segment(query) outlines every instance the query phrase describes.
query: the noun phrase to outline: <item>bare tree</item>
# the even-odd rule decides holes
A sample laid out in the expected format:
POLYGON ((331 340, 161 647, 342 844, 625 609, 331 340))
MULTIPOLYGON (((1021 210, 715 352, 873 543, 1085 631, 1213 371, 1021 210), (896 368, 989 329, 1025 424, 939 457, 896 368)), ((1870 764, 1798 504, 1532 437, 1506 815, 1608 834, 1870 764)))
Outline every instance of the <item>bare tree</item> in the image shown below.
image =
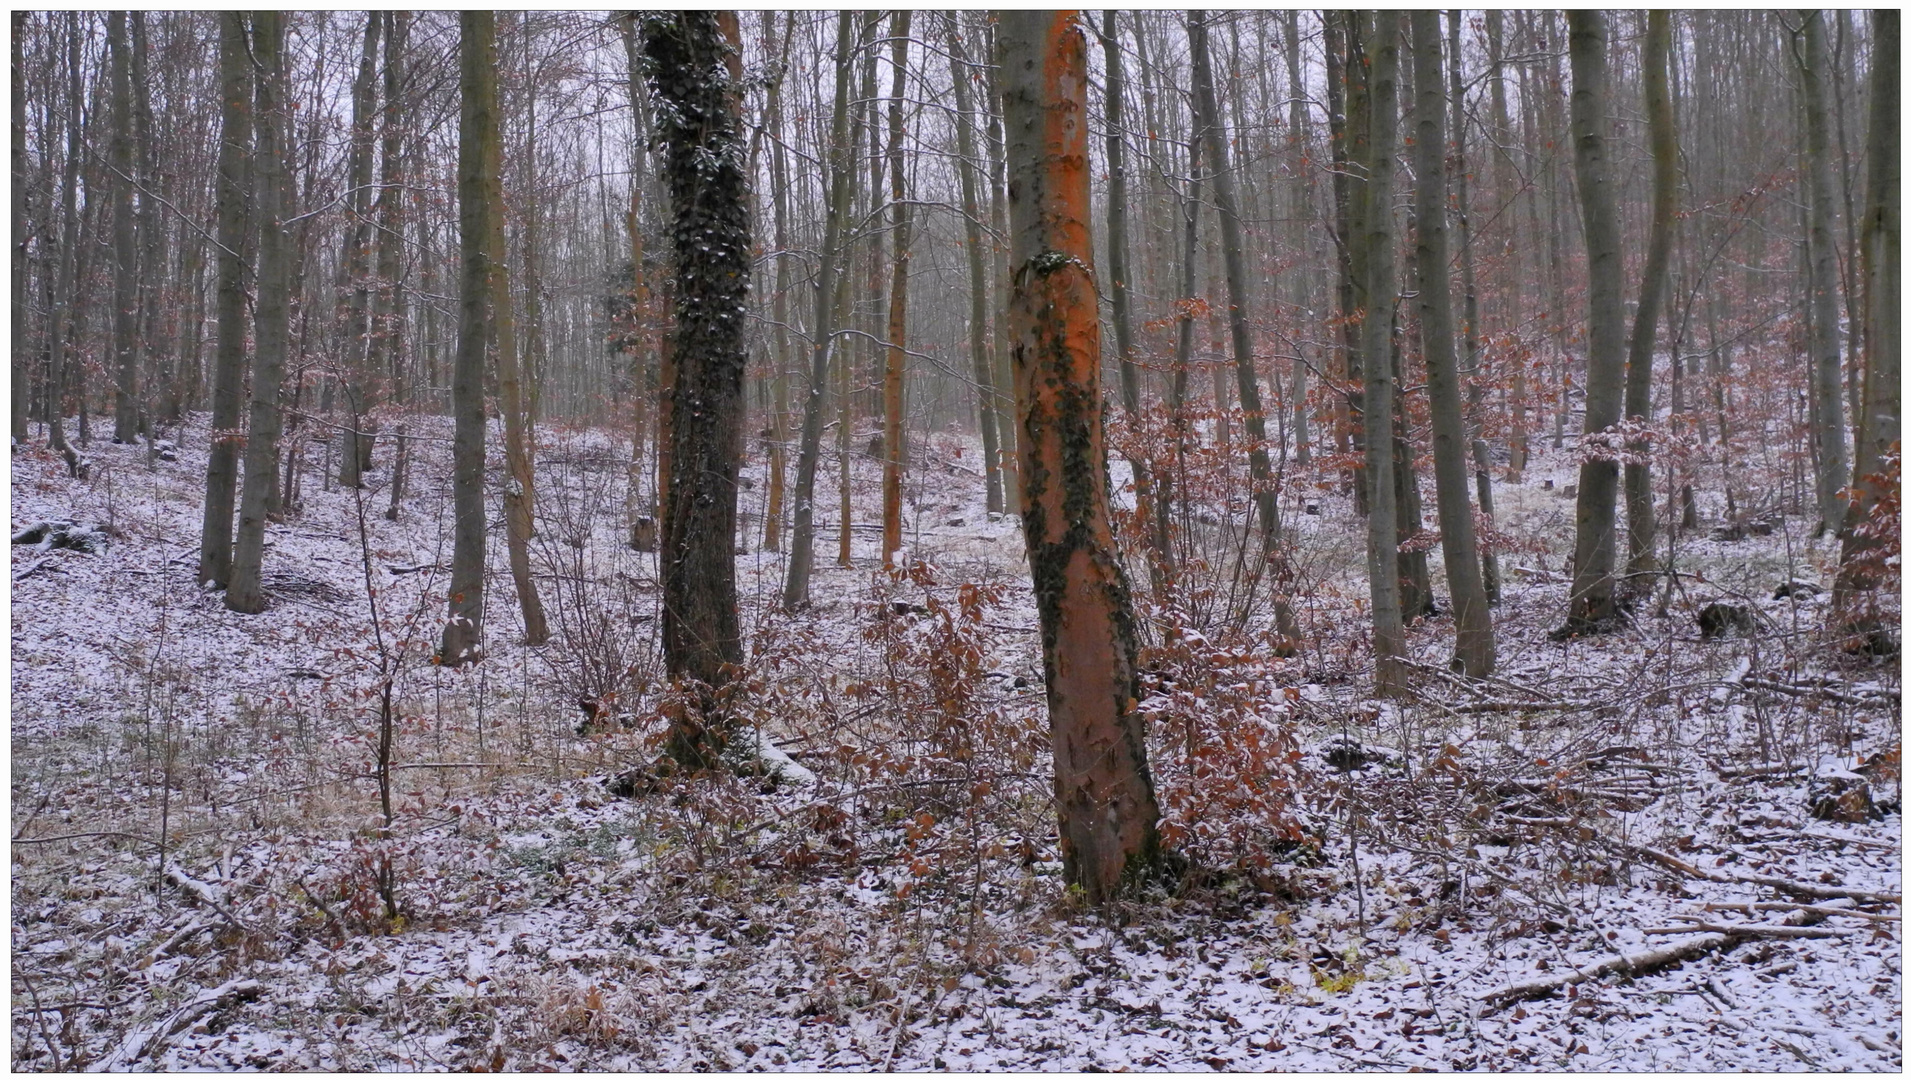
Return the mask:
POLYGON ((1809 220, 1806 249, 1815 448, 1817 453, 1816 489, 1821 531, 1838 532, 1843 524, 1845 486, 1848 480, 1840 344, 1837 251, 1833 235, 1834 193, 1831 177, 1831 123, 1827 87, 1830 63, 1825 38, 1826 11, 1803 12, 1802 53, 1798 60, 1805 101, 1805 155, 1808 190, 1809 220))
POLYGON ((289 105, 283 55, 284 25, 281 13, 257 10, 252 16, 252 55, 255 68, 256 147, 252 175, 259 232, 258 293, 255 317, 256 358, 253 376, 250 425, 246 443, 245 468, 232 570, 225 598, 228 609, 249 614, 265 610, 262 577, 267 504, 276 488, 278 441, 282 426, 280 395, 289 341, 290 242, 285 223, 289 216, 286 131, 289 105))
POLYGON ((1164 859, 1156 827, 1159 812, 1147 763, 1136 668, 1136 634, 1127 583, 1110 532, 1100 390, 1101 351, 1096 288, 1090 253, 1086 41, 1072 15, 1008 10, 998 13, 1014 289, 1009 311, 1021 446, 1022 522, 1041 626, 1065 878, 1098 904, 1155 870, 1164 859))
POLYGON ((989 318, 988 254, 984 250, 982 210, 980 204, 979 158, 975 142, 976 111, 971 66, 967 57, 959 21, 952 13, 948 19, 948 34, 956 109, 957 163, 965 230, 964 237, 970 282, 969 341, 984 462, 985 506, 989 513, 1002 513, 1006 508, 998 438, 1003 426, 998 413, 1008 403, 1001 401, 996 391, 989 318))
POLYGON ((1416 286, 1431 414, 1437 500, 1442 546, 1457 629, 1455 664, 1465 674, 1478 679, 1492 673, 1495 663, 1493 630, 1477 550, 1467 479, 1468 442, 1462 410, 1448 272, 1446 164, 1446 102, 1441 83, 1443 71, 1439 12, 1417 9, 1410 17, 1414 53, 1415 111, 1415 212, 1417 220, 1416 286))
POLYGON ((487 344, 493 336, 494 256, 492 215, 501 209, 493 204, 498 134, 497 73, 494 12, 469 10, 460 15, 460 111, 458 179, 459 227, 462 264, 459 340, 452 377, 454 530, 453 557, 448 593, 449 615, 438 650, 441 664, 460 667, 480 658, 486 537, 484 499, 484 363, 487 344))
POLYGON ((888 115, 891 237, 893 274, 889 298, 888 333, 883 382, 884 449, 883 472, 883 560, 889 566, 902 543, 901 511, 904 458, 903 396, 906 359, 909 258, 911 215, 905 186, 906 166, 902 150, 904 126, 904 97, 909 38, 910 12, 903 10, 892 15, 891 35, 893 80, 888 115))
MULTIPOLYGON (((1361 325, 1365 478, 1368 493, 1367 566, 1374 629, 1375 691, 1383 697, 1405 694, 1407 677, 1399 566, 1393 425, 1395 411, 1392 372, 1393 340, 1391 313, 1396 295, 1392 201, 1397 107, 1399 13, 1379 10, 1372 15, 1372 40, 1364 41, 1373 60, 1367 97, 1368 128, 1365 189, 1357 217, 1363 228, 1354 262, 1366 270, 1361 325)), ((1360 24, 1366 17, 1355 15, 1353 22, 1360 24)))
POLYGON ((134 171, 130 44, 125 11, 110 11, 107 20, 107 42, 109 54, 111 112, 108 158, 112 176, 113 310, 112 325, 115 381, 114 443, 135 443, 140 427, 138 388, 138 279, 137 224, 134 197, 136 182, 134 171))
POLYGON ((244 441, 240 423, 244 399, 246 352, 244 255, 251 167, 253 74, 248 54, 246 16, 236 10, 220 13, 220 82, 222 105, 217 184, 217 317, 210 442, 198 572, 199 583, 225 587, 231 575, 234 506, 240 448, 244 441))
MULTIPOLYGON (((1677 203, 1677 139, 1667 79, 1667 65, 1671 44, 1670 11, 1656 10, 1648 13, 1642 72, 1650 142, 1654 167, 1651 230, 1628 356, 1625 385, 1625 412, 1628 419, 1647 424, 1652 419, 1651 386, 1658 320, 1668 281, 1677 203)), ((1623 471, 1629 540, 1628 579, 1637 590, 1654 568, 1655 514, 1650 465, 1644 460, 1628 460, 1623 471)), ((1641 459, 1650 447, 1645 440, 1636 440, 1631 450, 1641 459)))
POLYGON ((371 285, 368 265, 373 234, 372 189, 378 53, 384 16, 377 11, 367 15, 357 73, 353 82, 348 177, 344 197, 347 225, 339 266, 343 277, 339 310, 345 366, 343 384, 348 424, 341 432, 338 479, 341 485, 354 488, 361 484, 361 472, 369 463, 372 443, 364 429, 364 417, 371 407, 372 385, 369 367, 371 285))
MULTIPOLYGON (((1568 13, 1572 88, 1570 101, 1575 173, 1581 205, 1589 278, 1585 430, 1588 436, 1609 430, 1619 419, 1624 379, 1624 351, 1621 234, 1607 133, 1609 109, 1606 18, 1603 12, 1576 10, 1568 13)), ((1613 629, 1618 616, 1615 592, 1617 460, 1604 450, 1587 454, 1581 465, 1577 495, 1574 576, 1565 633, 1583 634, 1613 629)))

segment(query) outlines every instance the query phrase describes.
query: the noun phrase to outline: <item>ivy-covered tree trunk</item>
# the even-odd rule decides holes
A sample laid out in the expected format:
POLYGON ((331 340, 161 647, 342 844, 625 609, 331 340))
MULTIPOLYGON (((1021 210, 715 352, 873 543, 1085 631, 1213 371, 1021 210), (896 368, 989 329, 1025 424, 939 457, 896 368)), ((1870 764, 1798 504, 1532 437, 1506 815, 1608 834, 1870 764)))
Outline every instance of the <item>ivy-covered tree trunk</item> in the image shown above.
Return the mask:
POLYGON ((1022 522, 1040 620, 1065 879, 1098 904, 1154 872, 1162 861, 1156 800, 1147 761, 1136 667, 1137 639, 1129 591, 1110 529, 1100 386, 1101 348, 1095 277, 1091 266, 1086 41, 1072 15, 1009 10, 999 13, 1013 292, 1008 310, 1019 429, 1022 522))
POLYGON ((667 744, 670 755, 683 767, 709 767, 724 743, 714 692, 730 680, 743 659, 735 580, 737 481, 742 445, 745 302, 750 281, 751 227, 738 97, 741 92, 739 34, 735 14, 685 12, 641 17, 648 80, 653 88, 673 213, 673 245, 679 284, 674 300, 675 377, 671 387, 671 473, 662 521, 663 640, 667 672, 702 689, 701 715, 676 717, 667 744))

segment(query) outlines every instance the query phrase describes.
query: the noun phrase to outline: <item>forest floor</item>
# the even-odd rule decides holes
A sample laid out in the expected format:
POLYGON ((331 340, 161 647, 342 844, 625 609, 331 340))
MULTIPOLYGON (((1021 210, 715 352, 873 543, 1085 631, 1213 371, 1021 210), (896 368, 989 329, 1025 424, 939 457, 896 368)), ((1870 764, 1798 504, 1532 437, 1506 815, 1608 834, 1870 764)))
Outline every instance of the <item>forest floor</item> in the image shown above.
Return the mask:
POLYGON ((100 553, 16 542, 12 559, 12 1061, 14 1069, 1486 1069, 1899 1071, 1902 1067, 1898 662, 1846 657, 1823 638, 1826 596, 1772 597, 1791 579, 1824 583, 1834 551, 1793 514, 1760 537, 1680 540, 1677 587, 1613 636, 1557 643, 1571 533, 1570 465, 1556 452, 1498 494, 1506 597, 1495 613, 1501 673, 1480 683, 1445 675, 1452 624, 1435 616, 1411 631, 1422 677, 1411 702, 1377 705, 1366 696, 1359 522, 1340 493, 1297 470, 1287 500, 1308 647, 1281 660, 1224 634, 1227 581, 1189 601, 1182 617, 1231 675, 1163 694, 1189 733, 1219 731, 1203 707, 1264 732, 1275 756, 1202 757, 1163 719, 1151 751, 1165 798, 1204 871, 1116 910, 1085 912, 1062 885, 1046 792, 1038 637, 1015 522, 985 514, 974 446, 938 435, 915 447, 908 543, 925 568, 900 581, 878 570, 875 462, 856 461, 853 566, 836 568, 834 463, 826 462, 813 608, 793 618, 776 612, 785 557, 762 549, 763 463, 751 462, 738 571, 752 666, 741 710, 799 763, 780 779, 708 778, 634 800, 607 797, 603 780, 648 759, 657 699, 655 558, 626 548, 624 447, 601 431, 541 430, 538 565, 555 638, 524 647, 499 526, 492 531, 485 661, 461 672, 432 667, 450 542, 448 427, 415 419, 411 492, 388 522, 388 448, 361 498, 306 475, 301 512, 269 530, 267 613, 240 617, 193 584, 207 431, 201 415, 174 460, 148 471, 144 448, 94 443, 85 482, 37 446, 12 454, 11 527, 63 518, 105 530, 100 553), (1700 641, 1695 611, 1724 598, 1759 612, 1754 636, 1700 641), (376 754, 385 684, 394 700, 390 810, 380 808, 376 754), (636 723, 579 734, 580 698, 611 694, 636 723), (1279 806, 1239 798, 1265 766, 1279 806))

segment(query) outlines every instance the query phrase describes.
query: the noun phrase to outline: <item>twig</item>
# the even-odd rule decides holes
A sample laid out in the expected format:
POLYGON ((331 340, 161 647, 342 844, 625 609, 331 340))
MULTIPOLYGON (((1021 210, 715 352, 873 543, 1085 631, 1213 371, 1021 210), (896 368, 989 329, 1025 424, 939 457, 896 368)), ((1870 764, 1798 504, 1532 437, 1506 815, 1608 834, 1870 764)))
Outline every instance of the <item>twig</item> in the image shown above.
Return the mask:
POLYGON ((1482 1005, 1497 1007, 1517 1001, 1543 997, 1566 987, 1621 971, 1636 975, 1670 966, 1726 946, 1733 940, 1729 935, 1714 932, 1701 934, 1648 951, 1612 957, 1593 966, 1564 974, 1502 987, 1475 998, 1482 1005))
POLYGON ((1794 895, 1819 898, 1846 898, 1863 902, 1899 904, 1902 897, 1894 894, 1801 882, 1766 875, 1730 873, 1703 869, 1663 852, 1637 845, 1619 844, 1625 851, 1648 859, 1689 877, 1726 884, 1752 884, 1771 888, 1794 895))
POLYGON ((1779 902, 1752 902, 1748 903, 1706 903, 1705 911, 1742 911, 1747 912, 1774 911, 1798 911, 1827 916, 1844 916, 1880 922, 1900 922, 1902 917, 1859 911, 1847 908, 1779 902))

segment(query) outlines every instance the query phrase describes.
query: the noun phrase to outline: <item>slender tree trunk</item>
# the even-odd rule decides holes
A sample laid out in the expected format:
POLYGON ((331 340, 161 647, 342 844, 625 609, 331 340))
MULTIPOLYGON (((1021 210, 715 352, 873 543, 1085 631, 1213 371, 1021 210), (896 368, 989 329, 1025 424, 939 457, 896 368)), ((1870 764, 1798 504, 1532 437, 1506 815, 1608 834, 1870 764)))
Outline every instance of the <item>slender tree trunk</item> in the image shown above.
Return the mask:
POLYGON ((701 691, 699 715, 674 717, 666 748, 676 763, 689 768, 709 767, 723 747, 726 723, 715 692, 731 680, 743 660, 735 578, 736 493, 742 446, 743 380, 747 358, 742 311, 749 286, 752 242, 738 101, 741 94, 741 45, 734 13, 685 12, 641 17, 644 52, 659 101, 659 131, 666 155, 662 171, 670 188, 678 291, 674 303, 676 378, 673 386, 672 477, 664 513, 660 559, 664 597, 664 645, 666 668, 673 677, 693 682, 701 691))
POLYGON ((131 46, 127 39, 127 14, 122 11, 110 11, 107 20, 111 126, 108 155, 111 172, 113 259, 113 313, 112 324, 115 379, 114 443, 136 442, 140 426, 138 387, 139 328, 137 222, 134 201, 134 176, 130 58, 131 46))
POLYGON ((1164 580, 1172 580, 1176 563, 1172 526, 1177 500, 1186 501, 1186 462, 1193 441, 1187 403, 1196 321, 1195 292, 1198 280, 1200 181, 1202 170, 1202 139, 1190 138, 1188 181, 1180 200, 1183 227, 1180 278, 1176 308, 1176 341, 1167 402, 1171 435, 1169 466, 1157 480, 1155 546, 1160 558, 1164 580))
POLYGON ((405 244, 402 210, 405 169, 403 140, 404 118, 399 99, 405 81, 404 66, 411 15, 407 11, 385 13, 383 80, 383 114, 381 119, 380 184, 372 212, 377 224, 376 278, 367 369, 373 379, 384 379, 388 385, 387 399, 397 405, 407 399, 402 344, 403 331, 401 265, 405 244))
POLYGON ((1867 630, 1881 623, 1884 614, 1861 602, 1859 594, 1876 592, 1883 576, 1876 554, 1893 539, 1888 531, 1898 526, 1896 513, 1873 520, 1881 502, 1894 507, 1900 500, 1899 468, 1886 465, 1900 453, 1902 268, 1901 249, 1900 26, 1901 12, 1880 9, 1872 14, 1873 41, 1865 154, 1866 168, 1865 204, 1859 229, 1865 329, 1862 337, 1867 353, 1864 368, 1863 407, 1856 442, 1851 506, 1846 516, 1837 589, 1837 609, 1848 625, 1867 630))
MULTIPOLYGON (((1627 418, 1643 424, 1652 421, 1651 383, 1657 328, 1667 286, 1677 202, 1677 141, 1667 80, 1667 66, 1671 44, 1670 11, 1656 10, 1648 13, 1642 72, 1654 169, 1651 231, 1629 351, 1625 385, 1625 411, 1627 418)), ((1650 585, 1649 574, 1657 567, 1654 555, 1655 524, 1650 466, 1642 459, 1624 465, 1624 482, 1628 522, 1628 591, 1639 592, 1650 585)), ((1650 451, 1650 442, 1640 439, 1630 447, 1634 456, 1642 457, 1650 451)))
POLYGON ((1136 665, 1137 643, 1129 592, 1110 530, 1100 392, 1101 351, 1096 289, 1090 255, 1086 41, 1071 15, 1008 10, 999 14, 1014 288, 1010 309, 1021 455, 1023 526, 1041 625, 1065 880, 1083 889, 1090 903, 1103 903, 1155 872, 1164 858, 1155 824, 1160 816, 1148 768, 1136 665))
MULTIPOLYGON (((1491 102, 1495 141, 1503 148, 1494 154, 1494 188, 1509 241, 1500 248, 1512 257, 1505 260, 1510 270, 1503 288, 1505 304, 1498 331, 1503 335, 1521 333, 1521 301, 1524 287, 1519 270, 1523 264, 1513 243, 1513 203, 1522 197, 1513 186, 1517 171, 1513 166, 1510 147, 1513 135, 1507 106, 1503 34, 1503 12, 1490 8, 1485 14, 1491 72, 1491 102)), ((1531 362, 1525 348, 1516 348, 1511 378, 1512 422, 1506 483, 1522 484, 1529 454, 1528 384, 1526 375, 1531 362)))
POLYGON ((220 58, 222 117, 217 180, 217 318, 210 440, 198 575, 198 583, 226 587, 231 575, 234 506, 239 453, 246 440, 240 422, 244 399, 246 352, 244 257, 252 134, 253 74, 248 56, 246 17, 236 10, 220 13, 220 58))
POLYGON ((836 75, 829 150, 829 201, 816 279, 816 305, 813 326, 812 360, 806 397, 796 485, 791 554, 783 598, 784 610, 793 611, 807 604, 814 551, 814 496, 830 358, 835 336, 834 313, 835 289, 841 255, 843 228, 849 213, 850 177, 854 147, 850 140, 848 113, 854 55, 853 14, 846 11, 839 14, 836 53, 836 75))
POLYGON ((1015 414, 1015 385, 1010 352, 1010 334, 1006 314, 1010 301, 1008 220, 999 31, 992 26, 989 53, 993 63, 989 70, 988 140, 990 149, 991 231, 993 238, 993 275, 995 291, 993 341, 998 417, 1002 432, 997 441, 1005 506, 1012 508, 1021 506, 1019 465, 1022 455, 1020 426, 1015 414))
POLYGON ((1271 595, 1277 631, 1284 640, 1283 651, 1293 649, 1300 635, 1284 591, 1288 585, 1278 505, 1279 491, 1266 447, 1267 437, 1249 318, 1247 273, 1243 251, 1244 243, 1228 147, 1228 134, 1220 122, 1208 45, 1206 13, 1195 10, 1188 15, 1197 121, 1204 130, 1207 152, 1212 165, 1229 303, 1229 326, 1238 391, 1242 405, 1253 495, 1260 526, 1262 560, 1276 576, 1271 595))
POLYGON ((259 229, 258 294, 255 317, 256 356, 240 515, 225 606, 236 612, 254 614, 265 610, 262 575, 267 504, 276 488, 278 441, 282 423, 279 398, 288 348, 290 243, 285 223, 292 210, 287 201, 287 115, 290 106, 283 56, 284 25, 279 12, 257 11, 252 14, 257 140, 253 177, 259 229))
POLYGON ((883 564, 893 565, 894 554, 902 548, 901 511, 904 456, 903 437, 903 389, 906 360, 908 276, 911 216, 905 189, 905 165, 902 154, 905 79, 909 39, 910 11, 893 14, 891 28, 893 82, 890 98, 888 120, 893 279, 890 288, 888 320, 888 344, 883 383, 884 438, 883 487, 883 564))
POLYGON ((491 198, 498 126, 497 75, 494 12, 469 10, 460 15, 460 109, 458 191, 461 263, 459 340, 452 373, 454 538, 452 567, 448 591, 449 615, 440 644, 439 663, 456 668, 481 658, 486 527, 484 500, 484 383, 485 351, 494 332, 495 297, 491 216, 498 208, 491 198))
POLYGON ((15 9, 11 17, 12 125, 12 207, 15 238, 12 281, 11 438, 16 451, 28 438, 28 409, 31 342, 27 306, 27 293, 29 281, 29 247, 33 231, 28 225, 26 121, 27 113, 25 80, 22 65, 23 40, 28 29, 28 13, 15 9))
MULTIPOLYGON (((1576 176, 1582 212, 1589 278, 1585 434, 1606 432, 1619 420, 1624 379, 1624 349, 1621 232, 1606 131, 1609 111, 1606 17, 1601 11, 1570 11, 1569 46, 1573 77, 1571 112, 1576 176)), ((1614 571, 1616 556, 1615 522, 1618 464, 1607 450, 1582 462, 1577 494, 1574 575, 1566 633, 1590 633, 1613 628, 1617 618, 1614 571)))
POLYGON ((1817 456, 1816 488, 1821 530, 1835 534, 1842 528, 1844 512, 1843 490, 1848 480, 1840 347, 1837 253, 1833 236, 1834 191, 1831 179, 1830 111, 1826 100, 1829 62, 1824 29, 1827 13, 1813 10, 1804 15, 1803 36, 1804 55, 1799 59, 1805 100, 1805 152, 1809 187, 1808 280, 1814 403, 1817 421, 1814 427, 1817 456))
MULTIPOLYGON (((1288 215, 1297 228, 1304 244, 1309 234, 1305 223, 1309 215, 1308 201, 1314 180, 1306 174, 1312 151, 1307 126, 1307 99, 1304 93, 1298 12, 1290 9, 1286 14, 1284 43, 1289 101, 1289 143, 1292 178, 1289 188, 1288 215)), ((1308 399, 1307 363, 1301 358, 1293 366, 1293 416, 1296 465, 1305 468, 1311 464, 1310 410, 1308 399)), ((1314 315, 1312 285, 1301 285, 1294 292, 1296 302, 1304 306, 1306 321, 1312 322, 1314 315)))
POLYGON ((1399 17, 1396 11, 1377 11, 1373 19, 1366 172, 1360 260, 1367 273, 1362 331, 1364 394, 1361 402, 1368 501, 1368 541, 1367 564, 1374 630, 1375 692, 1381 696, 1400 696, 1407 692, 1395 499, 1389 496, 1394 489, 1392 343, 1391 309, 1396 292, 1392 203, 1397 99, 1399 17))
POLYGON ((1004 404, 997 393, 989 323, 989 290, 978 177, 979 159, 975 141, 975 92, 959 22, 951 15, 947 37, 952 56, 959 174, 965 230, 964 238, 970 279, 969 345, 976 392, 985 481, 986 509, 991 513, 1003 513, 1009 508, 1004 498, 999 437, 1003 426, 998 413, 1004 404))
MULTIPOLYGON (((1391 309, 1392 300, 1376 301, 1368 292, 1372 284, 1369 265, 1368 208, 1372 203, 1368 171, 1371 159, 1372 114, 1367 51, 1370 24, 1366 13, 1343 12, 1329 24, 1344 31, 1344 64, 1339 50, 1330 46, 1330 66, 1337 64, 1345 84, 1345 110, 1335 109, 1332 114, 1340 120, 1341 130, 1336 139, 1335 197, 1341 230, 1342 278, 1340 293, 1345 369, 1349 453, 1360 462, 1350 470, 1354 509, 1359 516, 1368 515, 1374 483, 1366 474, 1365 361, 1367 356, 1366 323, 1378 311, 1391 309)), ((1330 72, 1330 93, 1337 93, 1342 81, 1330 72)))
POLYGON ((360 487, 362 469, 368 467, 371 450, 362 419, 373 404, 372 372, 369 365, 371 285, 369 267, 373 217, 371 211, 378 51, 383 21, 382 13, 368 13, 357 74, 353 84, 346 214, 345 248, 340 261, 343 277, 340 316, 343 334, 346 425, 341 434, 338 480, 343 487, 360 487))
POLYGON ((1440 16, 1437 11, 1419 10, 1411 14, 1416 99, 1415 132, 1418 306, 1431 415, 1438 516, 1457 633, 1455 666, 1470 677, 1482 678, 1494 670, 1494 637, 1478 555, 1466 474, 1468 442, 1463 418, 1460 379, 1455 353, 1448 267, 1446 166, 1446 101, 1441 87, 1442 65, 1440 16))
MULTIPOLYGON (((1466 154, 1466 114, 1461 58, 1461 10, 1449 9, 1447 27, 1448 93, 1451 127, 1454 218, 1460 233, 1460 256, 1463 297, 1463 334, 1465 365, 1459 374, 1467 389, 1467 431, 1474 469, 1474 480, 1480 513, 1489 524, 1495 517, 1489 448, 1484 435, 1486 413, 1485 390, 1488 379, 1479 339, 1480 313, 1475 277, 1474 240, 1470 215, 1469 170, 1466 154)), ((1501 597, 1497 557, 1489 543, 1480 542, 1481 578, 1488 604, 1498 604, 1501 597)))
MULTIPOLYGON (((768 488, 764 524, 764 550, 782 551, 782 521, 785 505, 789 430, 789 373, 791 358, 789 339, 790 304, 789 199, 789 176, 783 138, 782 88, 796 13, 786 12, 782 59, 768 85, 767 123, 775 135, 771 145, 776 283, 772 306, 774 364, 768 488)), ((773 13, 765 13, 766 54, 778 55, 773 13)))
MULTIPOLYGON (((503 498, 508 562, 523 619, 526 644, 536 647, 549 638, 547 621, 530 563, 529 542, 535 531, 535 477, 522 374, 524 357, 520 354, 508 263, 502 178, 500 121, 496 107, 485 113, 490 122, 481 139, 487 157, 483 166, 488 236, 491 301, 490 331, 496 350, 498 405, 504 431, 505 482, 503 498)), ((496 104, 495 53, 486 77, 496 104)))

